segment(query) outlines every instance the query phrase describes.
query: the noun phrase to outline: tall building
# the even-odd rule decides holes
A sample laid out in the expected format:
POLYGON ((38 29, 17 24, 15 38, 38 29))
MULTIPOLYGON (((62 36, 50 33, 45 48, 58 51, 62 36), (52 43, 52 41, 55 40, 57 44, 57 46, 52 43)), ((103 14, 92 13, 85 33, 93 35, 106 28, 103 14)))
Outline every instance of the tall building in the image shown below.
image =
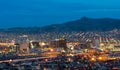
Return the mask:
POLYGON ((20 45, 20 51, 26 53, 30 53, 30 46, 29 48, 30 44, 29 42, 21 42, 20 45))
POLYGON ((65 48, 66 46, 66 39, 62 38, 58 39, 54 40, 56 41, 52 41, 49 43, 50 47, 57 48, 65 48))
POLYGON ((15 43, 14 45, 16 53, 20 53, 20 44, 19 43, 15 43))
POLYGON ((93 42, 93 47, 98 48, 100 48, 100 42, 99 38, 95 38, 93 42))
POLYGON ((32 49, 40 47, 39 42, 37 41, 30 41, 30 48, 32 49))

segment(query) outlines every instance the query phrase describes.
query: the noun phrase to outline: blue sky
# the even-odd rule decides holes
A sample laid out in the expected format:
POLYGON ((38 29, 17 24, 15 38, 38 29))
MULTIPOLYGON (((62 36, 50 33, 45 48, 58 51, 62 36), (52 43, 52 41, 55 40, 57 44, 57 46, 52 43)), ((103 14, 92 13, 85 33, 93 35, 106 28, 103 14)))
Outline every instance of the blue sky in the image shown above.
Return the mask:
POLYGON ((43 26, 53 24, 62 23, 64 22, 78 19, 84 16, 90 17, 93 18, 102 18, 106 17, 115 18, 119 18, 120 20, 120 0, 0 0, 0 28, 20 27, 38 26, 43 26))

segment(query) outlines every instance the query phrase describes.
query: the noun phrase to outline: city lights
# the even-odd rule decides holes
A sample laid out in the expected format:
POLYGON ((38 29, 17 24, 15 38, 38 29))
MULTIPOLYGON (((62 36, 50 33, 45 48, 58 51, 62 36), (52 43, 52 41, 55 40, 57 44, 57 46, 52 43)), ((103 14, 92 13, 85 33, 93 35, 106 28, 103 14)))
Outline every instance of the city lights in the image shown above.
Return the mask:
POLYGON ((97 60, 93 57, 92 56, 91 61, 95 61, 97 60))

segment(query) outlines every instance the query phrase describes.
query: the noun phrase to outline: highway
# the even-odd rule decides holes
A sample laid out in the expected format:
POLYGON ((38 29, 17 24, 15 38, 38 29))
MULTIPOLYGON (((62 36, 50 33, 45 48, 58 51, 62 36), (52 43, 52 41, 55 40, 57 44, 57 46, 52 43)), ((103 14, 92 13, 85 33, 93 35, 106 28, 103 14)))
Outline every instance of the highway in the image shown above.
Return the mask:
POLYGON ((31 58, 19 59, 10 60, 12 59, 8 60, 6 60, 0 61, 0 63, 5 62, 13 62, 22 61, 31 60, 44 59, 53 58, 55 57, 52 56, 48 57, 43 57, 31 58))

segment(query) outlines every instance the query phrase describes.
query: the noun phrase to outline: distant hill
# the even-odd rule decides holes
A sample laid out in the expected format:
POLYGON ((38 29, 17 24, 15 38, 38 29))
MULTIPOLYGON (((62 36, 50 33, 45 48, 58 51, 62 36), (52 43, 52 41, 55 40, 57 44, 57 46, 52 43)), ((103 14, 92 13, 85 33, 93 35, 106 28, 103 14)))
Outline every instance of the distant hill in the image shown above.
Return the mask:
POLYGON ((9 32, 24 32, 27 33, 25 32, 29 33, 33 32, 33 33, 48 32, 67 32, 76 31, 74 32, 81 31, 109 31, 115 29, 120 29, 120 19, 105 18, 93 19, 95 18, 81 17, 83 18, 74 21, 70 21, 62 24, 54 24, 42 27, 35 27, 21 28, 15 28, 5 29, 2 31, 9 32))
POLYGON ((120 20, 119 19, 105 18, 96 19, 85 17, 82 18, 78 20, 72 21, 71 21, 61 24, 55 24, 47 26, 41 28, 41 30, 50 32, 53 31, 58 31, 56 32, 60 31, 64 32, 65 31, 109 31, 115 29, 120 29, 120 20))

